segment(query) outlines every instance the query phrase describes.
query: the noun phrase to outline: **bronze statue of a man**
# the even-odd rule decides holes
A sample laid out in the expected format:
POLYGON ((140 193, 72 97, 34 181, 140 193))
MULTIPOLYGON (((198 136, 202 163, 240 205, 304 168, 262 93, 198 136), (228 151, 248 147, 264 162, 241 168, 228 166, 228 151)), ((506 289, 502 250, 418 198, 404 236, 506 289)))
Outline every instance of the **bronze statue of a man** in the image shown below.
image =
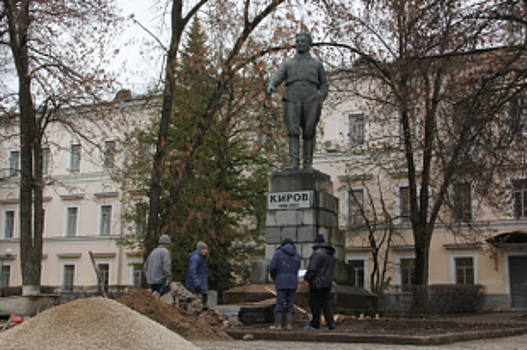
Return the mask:
POLYGON ((297 34, 295 44, 297 54, 293 57, 286 60, 272 77, 266 91, 268 95, 272 93, 278 85, 285 81, 286 90, 282 98, 284 102, 283 111, 283 117, 288 130, 289 142, 289 165, 286 169, 296 171, 299 167, 299 137, 302 132, 303 141, 303 170, 308 171, 313 170, 312 166, 313 158, 313 142, 316 132, 316 126, 320 118, 322 104, 328 93, 328 84, 326 74, 322 63, 310 55, 309 51, 312 44, 312 39, 309 33, 302 32, 297 34))

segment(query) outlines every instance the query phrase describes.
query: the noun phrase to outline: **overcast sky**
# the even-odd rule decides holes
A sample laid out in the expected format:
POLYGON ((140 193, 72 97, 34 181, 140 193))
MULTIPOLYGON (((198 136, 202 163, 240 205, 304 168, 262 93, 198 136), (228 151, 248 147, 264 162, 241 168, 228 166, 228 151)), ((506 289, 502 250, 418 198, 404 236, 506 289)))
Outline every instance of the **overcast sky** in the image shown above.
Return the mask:
POLYGON ((162 52, 154 49, 147 44, 155 45, 153 38, 146 31, 129 19, 130 15, 133 14, 135 19, 139 22, 155 35, 160 35, 159 26, 161 22, 160 11, 153 8, 154 1, 142 0, 117 0, 118 3, 122 10, 122 14, 126 19, 126 27, 119 37, 118 43, 119 53, 115 61, 115 68, 119 75, 118 79, 122 88, 130 88, 134 94, 141 94, 146 93, 148 89, 159 76, 162 68, 161 65, 162 52))

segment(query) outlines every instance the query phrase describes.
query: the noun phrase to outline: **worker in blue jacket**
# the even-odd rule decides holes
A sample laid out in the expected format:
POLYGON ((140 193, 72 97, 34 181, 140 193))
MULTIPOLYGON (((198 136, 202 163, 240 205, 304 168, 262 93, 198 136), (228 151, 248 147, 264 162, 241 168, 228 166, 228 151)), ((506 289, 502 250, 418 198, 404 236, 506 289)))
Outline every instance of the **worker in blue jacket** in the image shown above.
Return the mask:
POLYGON ((281 329, 283 320, 285 314, 285 328, 292 331, 293 322, 294 304, 296 297, 296 292, 298 285, 298 273, 300 266, 300 255, 296 250, 294 243, 290 238, 285 238, 280 246, 274 254, 269 267, 271 277, 275 283, 276 292, 277 290, 275 313, 275 322, 271 329, 281 329))
POLYGON ((192 293, 199 294, 202 296, 203 306, 206 308, 208 297, 208 272, 206 264, 206 258, 208 255, 208 247, 203 241, 198 242, 195 251, 188 255, 189 261, 188 271, 185 284, 185 288, 192 293))

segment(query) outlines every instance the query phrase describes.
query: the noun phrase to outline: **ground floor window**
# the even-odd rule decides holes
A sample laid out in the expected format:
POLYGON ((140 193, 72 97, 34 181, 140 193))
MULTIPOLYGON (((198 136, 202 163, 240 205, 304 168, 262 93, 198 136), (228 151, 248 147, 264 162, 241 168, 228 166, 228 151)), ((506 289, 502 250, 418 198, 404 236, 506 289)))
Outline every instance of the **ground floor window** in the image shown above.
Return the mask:
POLYGON ((401 286, 403 291, 411 291, 411 286, 415 284, 415 259, 411 258, 405 258, 400 260, 401 278, 401 286))
POLYGON ((364 260, 349 260, 348 263, 349 264, 353 267, 353 286, 359 288, 364 288, 365 279, 364 266, 364 260))
POLYGON ((11 278, 11 266, 9 265, 2 265, 0 279, 1 284, 0 286, 3 287, 9 287, 9 283, 11 278))
POLYGON ((456 284, 474 284, 474 262, 472 257, 459 257, 454 259, 455 263, 456 279, 456 284))
POLYGON ((142 276, 143 272, 142 271, 142 264, 140 263, 136 263, 132 264, 132 285, 135 286, 141 286, 142 276))
POLYGON ((101 280, 102 281, 98 281, 105 287, 107 287, 109 284, 109 279, 110 265, 107 263, 98 263, 97 266, 101 280))
POLYGON ((63 280, 62 287, 64 291, 73 291, 75 275, 75 265, 71 264, 65 264, 63 267, 63 280))

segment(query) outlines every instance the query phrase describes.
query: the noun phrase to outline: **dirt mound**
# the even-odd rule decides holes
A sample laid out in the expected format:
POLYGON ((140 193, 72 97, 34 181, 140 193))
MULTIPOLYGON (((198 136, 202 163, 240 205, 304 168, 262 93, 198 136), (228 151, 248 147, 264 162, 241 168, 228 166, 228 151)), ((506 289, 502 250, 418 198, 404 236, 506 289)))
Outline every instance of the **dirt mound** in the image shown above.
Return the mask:
POLYGON ((190 313, 183 307, 187 303, 182 303, 180 307, 175 304, 165 304, 147 290, 140 288, 136 288, 115 300, 121 303, 174 331, 188 340, 219 340, 232 339, 224 332, 224 328, 228 327, 232 324, 227 317, 217 312, 212 308, 199 313, 190 313))
POLYGON ((78 300, 52 308, 11 329, 0 333, 0 349, 5 350, 17 349, 34 350, 73 350, 77 349, 88 350, 94 350, 105 349, 109 350, 134 349, 166 349, 193 350, 198 348, 180 336, 148 318, 113 300, 98 297, 78 300))

